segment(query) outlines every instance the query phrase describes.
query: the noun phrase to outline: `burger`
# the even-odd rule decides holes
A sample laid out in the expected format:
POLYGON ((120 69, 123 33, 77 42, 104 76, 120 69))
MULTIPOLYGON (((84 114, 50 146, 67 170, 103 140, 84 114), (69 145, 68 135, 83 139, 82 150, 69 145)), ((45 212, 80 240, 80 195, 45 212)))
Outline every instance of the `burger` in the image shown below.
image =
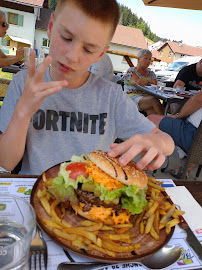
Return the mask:
POLYGON ((106 152, 100 150, 96 150, 87 155, 77 156, 73 156, 70 162, 65 162, 60 165, 60 170, 57 177, 53 179, 52 184, 49 188, 49 192, 60 202, 70 201, 70 205, 75 212, 84 218, 95 221, 101 221, 105 224, 109 225, 118 224, 130 223, 130 218, 132 215, 141 213, 147 204, 146 195, 148 177, 142 170, 138 169, 135 163, 131 161, 126 165, 121 166, 118 160, 120 157, 113 158, 109 157, 106 152))

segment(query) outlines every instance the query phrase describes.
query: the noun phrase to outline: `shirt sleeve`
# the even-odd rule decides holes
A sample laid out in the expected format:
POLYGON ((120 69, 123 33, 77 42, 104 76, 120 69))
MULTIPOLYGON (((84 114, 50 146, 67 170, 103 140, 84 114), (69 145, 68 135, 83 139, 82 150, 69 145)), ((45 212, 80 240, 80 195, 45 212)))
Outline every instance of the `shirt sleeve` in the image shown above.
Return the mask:
POLYGON ((157 127, 142 114, 138 111, 138 109, 136 105, 128 95, 122 91, 117 96, 116 104, 115 121, 116 125, 117 137, 123 139, 127 139, 136 134, 144 134, 149 133, 154 129, 157 127), (124 125, 124 130, 123 128, 124 125))

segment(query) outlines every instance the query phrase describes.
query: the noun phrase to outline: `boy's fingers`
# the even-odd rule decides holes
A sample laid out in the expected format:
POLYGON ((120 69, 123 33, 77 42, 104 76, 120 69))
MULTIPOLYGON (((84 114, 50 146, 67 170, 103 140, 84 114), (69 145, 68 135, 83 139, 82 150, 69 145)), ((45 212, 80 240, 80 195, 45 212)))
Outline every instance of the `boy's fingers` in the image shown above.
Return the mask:
POLYGON ((42 91, 40 92, 47 91, 49 89, 57 87, 67 87, 68 85, 68 81, 64 80, 62 81, 55 81, 47 82, 43 82, 39 84, 38 91, 42 91))
POLYGON ((35 73, 36 68, 35 67, 35 60, 36 54, 35 50, 31 50, 30 54, 29 59, 26 63, 26 64, 28 71, 28 77, 33 77, 35 73))
POLYGON ((165 161, 165 156, 163 154, 159 154, 155 160, 153 161, 155 162, 150 163, 148 166, 148 170, 152 171, 157 169, 161 167, 165 161))
POLYGON ((51 56, 48 55, 44 60, 39 66, 36 71, 36 79, 39 80, 43 80, 43 79, 45 72, 50 64, 52 60, 51 56))
POLYGON ((150 147, 149 150, 148 150, 137 164, 137 165, 139 169, 143 169, 147 166, 158 156, 158 152, 156 148, 154 147, 150 147))

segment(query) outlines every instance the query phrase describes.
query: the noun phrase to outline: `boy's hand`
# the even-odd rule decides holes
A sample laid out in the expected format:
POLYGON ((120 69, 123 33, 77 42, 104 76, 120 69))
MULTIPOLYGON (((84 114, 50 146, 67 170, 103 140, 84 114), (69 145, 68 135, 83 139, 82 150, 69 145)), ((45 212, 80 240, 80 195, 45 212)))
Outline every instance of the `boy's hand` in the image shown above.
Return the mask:
POLYGON ((43 100, 47 97, 62 90, 63 87, 67 87, 68 83, 67 81, 58 81, 44 82, 43 79, 46 70, 50 64, 52 60, 50 56, 47 56, 43 62, 42 62, 38 68, 35 67, 35 60, 36 54, 34 50, 32 50, 30 54, 30 58, 28 62, 26 63, 28 71, 27 79, 26 80, 24 90, 19 102, 20 110, 24 115, 31 117, 39 108, 43 100))
MULTIPOLYGON (((124 142, 119 144, 115 144, 115 143, 111 145, 111 150, 107 153, 111 157, 115 157, 119 155, 122 155, 119 159, 120 164, 123 165, 127 164, 130 161, 136 156, 141 153, 142 153, 142 157, 140 161, 136 162, 139 169, 143 169, 147 168, 147 169, 152 171, 158 168, 164 163, 165 159, 165 154, 164 152, 166 147, 165 146, 166 142, 164 140, 165 138, 158 137, 158 135, 154 133, 148 133, 150 134, 140 135, 136 135, 124 142)), ((172 152, 172 140, 170 146, 172 152)), ((160 134, 164 134, 161 131, 160 134)), ((168 146, 169 144, 169 139, 168 141, 168 146)), ((173 144, 173 148, 174 150, 174 146, 173 144)))

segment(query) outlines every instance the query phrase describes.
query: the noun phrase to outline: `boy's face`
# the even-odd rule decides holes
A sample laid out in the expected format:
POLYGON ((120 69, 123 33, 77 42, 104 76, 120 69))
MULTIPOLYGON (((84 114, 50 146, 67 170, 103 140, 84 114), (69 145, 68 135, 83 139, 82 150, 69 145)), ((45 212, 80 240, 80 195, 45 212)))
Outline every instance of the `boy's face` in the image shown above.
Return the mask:
POLYGON ((1 15, 0 16, 0 37, 4 37, 6 34, 7 29, 8 31, 8 26, 3 26, 6 24, 6 20, 5 16, 1 15))
POLYGON ((85 83, 89 76, 88 69, 91 65, 99 60, 108 49, 107 45, 110 40, 110 26, 90 18, 74 5, 67 4, 58 12, 57 16, 52 15, 49 23, 48 32, 48 36, 51 41, 49 51, 52 58, 50 73, 53 80, 67 80, 69 84, 68 88, 75 88, 79 87, 85 83))

